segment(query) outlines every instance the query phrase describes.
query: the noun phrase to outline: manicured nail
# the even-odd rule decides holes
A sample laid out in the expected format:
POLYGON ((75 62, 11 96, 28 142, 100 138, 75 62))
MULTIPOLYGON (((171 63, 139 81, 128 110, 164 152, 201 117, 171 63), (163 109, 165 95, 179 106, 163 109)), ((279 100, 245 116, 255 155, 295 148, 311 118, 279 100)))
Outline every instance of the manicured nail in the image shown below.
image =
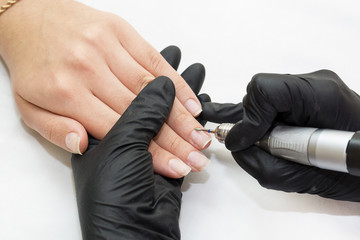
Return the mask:
POLYGON ((202 131, 198 131, 194 130, 191 133, 190 138, 192 143, 196 144, 199 148, 199 149, 203 149, 211 142, 212 138, 209 134, 202 131))
POLYGON ((197 117, 202 112, 202 108, 201 105, 192 99, 190 99, 186 101, 184 105, 187 110, 195 117, 197 117))
POLYGON ((66 146, 72 153, 79 154, 81 155, 80 148, 80 136, 77 134, 73 132, 67 134, 65 140, 66 146))
POLYGON ((191 166, 200 171, 206 168, 210 162, 210 161, 205 155, 200 152, 196 151, 192 151, 188 156, 187 160, 191 166))
POLYGON ((169 161, 169 165, 172 170, 178 174, 182 176, 186 176, 191 170, 191 168, 183 162, 181 160, 177 159, 172 159, 169 161))

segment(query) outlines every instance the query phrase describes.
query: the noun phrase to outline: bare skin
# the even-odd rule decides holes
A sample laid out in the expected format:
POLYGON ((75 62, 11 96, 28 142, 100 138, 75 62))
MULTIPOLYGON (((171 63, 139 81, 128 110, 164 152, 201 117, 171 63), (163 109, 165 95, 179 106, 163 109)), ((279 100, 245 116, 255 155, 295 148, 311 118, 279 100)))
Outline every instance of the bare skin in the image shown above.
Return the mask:
MULTIPOLYGON (((25 123, 51 142, 68 151, 79 154, 86 150, 88 143, 87 132, 96 138, 102 139, 111 128, 142 88, 157 76, 164 75, 172 79, 176 87, 176 97, 173 109, 167 122, 163 127, 156 139, 151 142, 149 151, 153 154, 155 172, 174 178, 184 176, 190 171, 201 171, 210 161, 200 152, 209 145, 211 138, 210 134, 194 131, 196 127, 202 126, 193 118, 201 113, 201 105, 192 91, 181 77, 150 44, 139 35, 130 24, 118 16, 96 10, 72 0, 21 0, 0 16, 0 53, 9 70, 17 106, 25 123)), ((2 6, 6 1, 0 0, 2 6)))

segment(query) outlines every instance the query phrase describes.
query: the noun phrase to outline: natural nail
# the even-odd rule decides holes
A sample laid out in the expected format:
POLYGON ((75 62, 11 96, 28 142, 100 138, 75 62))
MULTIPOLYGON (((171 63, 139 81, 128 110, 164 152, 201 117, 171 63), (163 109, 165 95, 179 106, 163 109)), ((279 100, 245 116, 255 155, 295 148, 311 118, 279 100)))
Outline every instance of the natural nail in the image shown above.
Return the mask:
POLYGON ((184 105, 187 110, 195 117, 197 117, 202 112, 202 108, 201 105, 192 99, 190 99, 186 101, 184 105))
POLYGON ((80 136, 76 133, 72 132, 67 134, 65 140, 66 146, 72 153, 79 154, 81 155, 80 148, 80 136))
POLYGON ((169 161, 169 165, 172 170, 181 176, 186 176, 191 170, 191 168, 183 162, 181 160, 177 159, 172 159, 169 161))
POLYGON ((205 169, 210 162, 210 161, 205 155, 200 152, 196 151, 192 151, 188 156, 187 160, 191 166, 199 171, 205 169))
POLYGON ((191 133, 190 138, 192 142, 192 143, 196 144, 199 148, 199 149, 203 149, 211 142, 212 138, 209 134, 204 132, 200 131, 193 130, 191 133))

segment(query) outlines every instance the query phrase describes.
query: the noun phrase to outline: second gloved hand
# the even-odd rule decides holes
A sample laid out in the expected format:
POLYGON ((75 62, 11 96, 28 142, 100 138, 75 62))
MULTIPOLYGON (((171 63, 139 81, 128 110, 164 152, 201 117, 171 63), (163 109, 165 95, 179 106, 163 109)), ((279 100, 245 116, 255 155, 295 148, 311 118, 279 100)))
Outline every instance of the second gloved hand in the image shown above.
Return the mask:
MULTIPOLYGON (((148 150, 150 142, 158 133, 169 115, 175 96, 175 89, 173 83, 167 77, 159 77, 146 86, 135 99, 130 106, 106 136, 100 141, 89 136, 90 141, 88 150, 82 155, 73 155, 72 160, 79 214, 83 238, 84 239, 180 239, 180 232, 178 222, 182 195, 180 189, 183 179, 170 179, 154 173, 152 155, 148 150)), ((176 158, 172 164, 179 167, 176 158)))
POLYGON ((267 188, 289 192, 308 193, 339 200, 360 201, 360 178, 344 173, 336 172, 303 165, 288 161, 271 155, 258 147, 254 146, 255 142, 262 138, 269 129, 278 123, 293 126, 315 127, 351 131, 360 130, 360 99, 358 95, 346 86, 342 80, 333 72, 326 70, 322 70, 313 73, 297 75, 281 74, 256 74, 247 87, 247 94, 244 98, 242 104, 235 105, 229 104, 224 105, 212 103, 206 103, 203 107, 203 117, 214 122, 238 122, 232 129, 225 140, 226 147, 231 151, 234 158, 242 168, 259 181, 261 185, 267 188))

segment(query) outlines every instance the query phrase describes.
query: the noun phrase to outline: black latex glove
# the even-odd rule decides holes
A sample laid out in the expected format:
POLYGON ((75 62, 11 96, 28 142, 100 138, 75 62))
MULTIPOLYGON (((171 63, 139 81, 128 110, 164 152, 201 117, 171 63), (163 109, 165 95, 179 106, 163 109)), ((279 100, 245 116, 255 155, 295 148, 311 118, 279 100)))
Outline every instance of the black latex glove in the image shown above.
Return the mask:
POLYGON ((149 143, 156 135, 166 120, 171 109, 175 95, 173 83, 167 77, 158 77, 144 88, 135 99, 119 120, 101 142, 89 136, 89 148, 83 155, 73 155, 72 162, 81 227, 84 240, 85 239, 180 239, 180 231, 178 225, 178 219, 180 211, 181 195, 180 190, 182 179, 169 179, 153 173, 152 157, 148 150, 149 143))
MULTIPOLYGON (((205 67, 200 63, 194 63, 187 68, 181 75, 196 95, 202 104, 202 106, 205 102, 209 102, 211 101, 210 97, 206 94, 199 94, 205 79, 205 67)), ((162 55, 171 66, 176 70, 177 70, 180 63, 181 57, 181 51, 178 47, 174 46, 170 46, 161 51, 162 55)), ((196 118, 203 126, 206 124, 207 120, 200 116, 196 118)))
POLYGON ((229 133, 225 141, 226 147, 231 151, 234 158, 241 167, 258 180, 261 185, 267 188, 291 192, 316 194, 325 197, 339 200, 360 201, 360 178, 348 174, 311 167, 284 160, 273 156, 252 144, 258 141, 275 124, 280 122, 292 126, 302 126, 354 131, 360 130, 360 99, 358 95, 346 86, 342 80, 333 72, 326 70, 322 70, 313 73, 298 75, 274 74, 256 74, 247 87, 247 94, 243 100, 243 110, 240 104, 236 106, 226 105, 222 108, 220 104, 215 105, 218 111, 214 111, 210 108, 203 107, 203 115, 215 122, 238 122, 229 133), (227 108, 233 110, 228 113, 227 108))
MULTIPOLYGON (((147 151, 149 142, 156 134, 165 120, 171 108, 174 97, 174 88, 171 82, 164 77, 160 77, 150 84, 143 90, 117 123, 102 141, 97 140, 89 136, 89 148, 83 156, 73 155, 72 161, 81 227, 84 239, 180 239, 180 232, 178 224, 178 219, 180 211, 182 179, 170 179, 153 173, 151 154, 147 151)), ((181 75, 189 83, 197 83, 193 86, 201 86, 204 80, 205 70, 201 64, 193 64, 181 75)), ((177 47, 171 46, 160 52, 172 66, 177 70, 181 57, 181 52, 177 47)))

